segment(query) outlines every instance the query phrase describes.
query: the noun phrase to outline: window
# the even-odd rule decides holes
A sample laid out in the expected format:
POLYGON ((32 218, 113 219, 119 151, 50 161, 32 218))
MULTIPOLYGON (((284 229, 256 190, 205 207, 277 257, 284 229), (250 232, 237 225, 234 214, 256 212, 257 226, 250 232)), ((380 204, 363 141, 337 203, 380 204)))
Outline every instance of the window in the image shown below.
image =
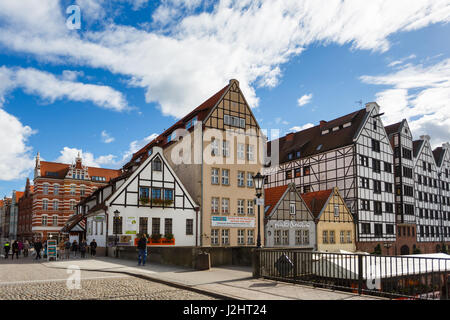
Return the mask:
POLYGON ((228 157, 230 156, 230 152, 229 141, 223 140, 222 143, 222 153, 224 157, 228 157))
POLYGON ((302 245, 302 230, 295 230, 295 244, 298 245, 302 245))
POLYGON ((211 213, 218 213, 219 211, 219 198, 217 197, 212 197, 211 200, 211 213))
POLYGON ((393 213, 393 203, 385 203, 385 212, 389 213, 393 213))
POLYGON ((219 169, 215 168, 212 168, 211 171, 211 183, 213 184, 217 184, 215 185, 219 184, 219 169))
POLYGON ((160 218, 152 218, 152 235, 160 234, 160 218))
POLYGON ((305 229, 303 231, 302 229, 303 243, 305 245, 309 245, 310 242, 309 237, 309 230, 305 229))
POLYGON ((394 225, 392 224, 387 224, 386 227, 386 234, 388 234, 393 235, 394 233, 394 225))
POLYGON ((289 245, 289 230, 283 230, 282 235, 282 244, 285 245, 289 245))
POLYGON ((328 231, 323 231, 322 238, 322 243, 327 244, 328 244, 328 231))
POLYGON ((376 152, 380 152, 380 141, 378 141, 374 139, 372 139, 372 151, 376 152))
POLYGON ((244 214, 244 200, 242 199, 238 199, 237 202, 237 208, 238 214, 244 214))
POLYGON ((44 183, 43 186, 43 194, 47 195, 48 193, 49 185, 46 183, 44 183))
POLYGON ((329 231, 329 242, 330 244, 334 244, 335 242, 335 232, 333 231, 329 231))
POLYGON ((186 235, 193 235, 193 219, 186 219, 186 235))
POLYGON ((159 188, 152 188, 152 199, 162 199, 161 189, 159 188))
POLYGON ((80 186, 80 196, 84 196, 85 194, 85 186, 80 186))
POLYGON ((432 169, 431 164, 432 163, 428 163, 428 171, 430 172, 432 171, 431 167, 432 169))
POLYGON ((244 144, 238 143, 237 154, 237 158, 241 160, 244 160, 245 158, 244 154, 245 146, 244 144))
POLYGON ((369 158, 365 156, 361 155, 360 156, 360 165, 364 166, 365 167, 369 167, 369 158))
POLYGON ((378 201, 374 201, 374 214, 381 215, 382 213, 382 202, 378 201))
POLYGON ((214 245, 218 245, 219 243, 219 229, 211 229, 211 244, 214 245))
POLYGON ((247 230, 247 243, 250 244, 254 244, 254 230, 247 230))
POLYGON ((345 231, 340 231, 340 242, 341 244, 346 243, 345 238, 345 231))
POLYGON ((173 189, 164 189, 164 200, 173 200, 173 189))
POLYGON ((361 200, 361 209, 364 210, 370 210, 370 201, 368 200, 361 200))
POLYGON ((292 170, 289 170, 285 172, 285 179, 292 179, 292 170))
POLYGON ((245 243, 245 230, 239 229, 238 232, 238 236, 237 241, 239 245, 244 245, 245 243))
POLYGON ((414 190, 412 186, 406 186, 405 184, 404 189, 404 195, 407 196, 413 197, 414 195, 414 190))
POLYGON ((373 130, 376 131, 377 129, 377 121, 378 120, 374 119, 373 124, 373 130))
POLYGON ((290 213, 291 215, 295 215, 296 213, 296 207, 295 203, 290 203, 290 213))
POLYGON ((277 245, 281 245, 281 230, 274 230, 274 244, 277 245))
POLYGON ((139 220, 139 233, 142 234, 148 234, 148 218, 146 217, 140 217, 139 220))
POLYGON ((352 243, 351 232, 352 231, 347 231, 347 243, 352 243))
POLYGON ((238 171, 237 179, 238 183, 239 188, 240 187, 244 187, 245 185, 245 177, 244 179, 245 173, 242 171, 238 171))
POLYGON ((58 195, 59 193, 59 185, 57 184, 55 184, 53 188, 54 188, 54 195, 58 195))
POLYGON ((303 188, 303 193, 309 193, 311 190, 311 186, 309 185, 305 185, 303 188))
POLYGON ((390 193, 394 192, 393 191, 393 187, 392 183, 385 182, 385 192, 390 193))
POLYGON ((306 166, 304 167, 303 168, 303 174, 304 176, 309 175, 310 175, 310 166, 306 166))
POLYGON ((334 215, 335 217, 339 217, 339 205, 335 204, 337 205, 334 205, 334 215))
POLYGON ((383 234, 382 229, 382 224, 374 224, 375 232, 375 236, 380 237, 382 237, 383 234))
POLYGON ((392 173, 392 165, 390 163, 384 162, 384 171, 390 173, 392 173))
POLYGON ((42 226, 47 226, 48 220, 48 219, 47 215, 42 215, 42 226))
POLYGON ((253 186, 253 177, 254 173, 252 172, 247 172, 247 187, 248 187, 252 188, 253 186))
POLYGON ((59 208, 59 201, 57 200, 53 200, 53 210, 58 210, 59 208))
POLYGON ((54 226, 58 226, 58 216, 56 215, 55 214, 52 218, 52 225, 54 226))
POLYGON ((219 144, 218 140, 217 140, 214 138, 212 138, 211 143, 211 155, 213 156, 217 156, 221 155, 219 153, 219 144))
POLYGON ((301 176, 301 172, 300 168, 296 168, 295 170, 294 168, 294 177, 300 177, 301 176))
POLYGON ((222 198, 222 214, 229 214, 229 198, 222 198))
POLYGON ((377 180, 373 180, 374 189, 374 193, 380 194, 381 192, 381 181, 377 180))
POLYGON ((74 200, 70 200, 70 205, 69 203, 70 207, 70 211, 71 210, 75 211, 76 210, 76 206, 77 202, 74 200))
POLYGON ((76 193, 76 185, 71 185, 70 188, 70 195, 75 195, 76 193))
POLYGON ((362 223, 361 226, 361 230, 362 234, 370 234, 371 232, 370 223, 362 223))
POLYGON ((407 167, 403 167, 403 176, 409 178, 413 179, 412 178, 413 176, 413 172, 412 169, 407 167))
POLYGON ((229 229, 222 229, 222 237, 221 239, 222 245, 228 245, 229 243, 229 229))
POLYGON ((247 160, 250 161, 254 161, 254 146, 252 145, 247 145, 247 160))
POLYGON ((367 178, 361 177, 360 179, 361 187, 367 189, 371 188, 369 186, 369 179, 367 178))
POLYGON ((381 171, 381 164, 380 160, 374 159, 372 159, 373 171, 377 173, 380 173, 381 171))
POLYGON ((254 200, 247 200, 247 214, 249 215, 253 215, 254 213, 254 200))
POLYGON ((152 170, 155 171, 162 171, 162 162, 159 158, 155 158, 152 162, 152 170))
POLYGON ((229 185, 229 169, 222 169, 222 185, 229 185))
POLYGON ((48 210, 48 200, 44 199, 42 203, 42 209, 44 210, 48 210))
POLYGON ((165 229, 164 233, 165 235, 169 234, 173 234, 172 225, 172 218, 166 218, 165 221, 165 229))
POLYGON ((406 160, 407 159, 411 160, 412 158, 412 154, 411 150, 404 148, 402 149, 403 155, 403 156, 406 160))

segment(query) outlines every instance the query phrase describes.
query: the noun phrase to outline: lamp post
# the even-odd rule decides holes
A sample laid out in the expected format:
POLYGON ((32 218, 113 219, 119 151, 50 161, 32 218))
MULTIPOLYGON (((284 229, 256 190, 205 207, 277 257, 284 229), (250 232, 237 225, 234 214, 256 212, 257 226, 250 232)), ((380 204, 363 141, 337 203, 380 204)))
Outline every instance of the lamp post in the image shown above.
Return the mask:
MULTIPOLYGON (((263 187, 265 178, 266 177, 259 172, 254 176, 252 177, 254 182, 256 193, 257 199, 259 200, 262 194, 263 187)), ((260 248, 261 246, 260 224, 260 205, 261 204, 257 203, 258 211, 258 225, 257 244, 257 248, 260 248)))
POLYGON ((115 238, 115 255, 116 259, 118 256, 118 252, 117 248, 118 242, 118 238, 117 234, 118 228, 118 224, 120 212, 117 210, 115 210, 114 213, 114 218, 113 231, 115 238))
POLYGON ((389 257, 389 248, 393 247, 392 246, 392 244, 390 243, 384 243, 384 246, 387 250, 387 254, 389 257))

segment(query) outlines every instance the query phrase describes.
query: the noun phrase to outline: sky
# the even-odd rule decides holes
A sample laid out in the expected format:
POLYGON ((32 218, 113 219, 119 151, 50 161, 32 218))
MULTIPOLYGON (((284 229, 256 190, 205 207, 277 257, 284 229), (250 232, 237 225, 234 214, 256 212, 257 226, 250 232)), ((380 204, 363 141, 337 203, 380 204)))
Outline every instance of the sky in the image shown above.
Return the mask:
POLYGON ((181 0, 152 1, 148 0, 28 0, 14 1, 0 0, 0 197, 9 196, 13 190, 23 190, 27 176, 32 180, 36 153, 47 161, 71 163, 79 152, 86 165, 110 168, 121 168, 133 154, 160 133, 226 85, 231 78, 237 80, 261 127, 268 130, 279 129, 282 135, 318 124, 320 120, 330 120, 361 108, 367 102, 376 101, 380 105, 385 126, 407 118, 415 139, 424 134, 430 135, 432 147, 436 147, 450 140, 450 0, 267 0, 223 0, 219 1, 181 0))

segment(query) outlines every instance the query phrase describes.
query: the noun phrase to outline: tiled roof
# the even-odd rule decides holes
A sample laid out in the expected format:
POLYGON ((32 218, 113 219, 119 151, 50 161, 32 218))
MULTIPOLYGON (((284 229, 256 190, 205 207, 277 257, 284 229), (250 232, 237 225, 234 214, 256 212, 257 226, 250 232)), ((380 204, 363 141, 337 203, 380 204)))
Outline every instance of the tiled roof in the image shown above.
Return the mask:
MULTIPOLYGON (((70 164, 66 164, 53 162, 41 161, 41 177, 47 177, 59 179, 64 179, 69 171, 70 164), (55 173, 55 176, 49 176, 48 173, 50 172, 55 173)), ((100 168, 96 167, 88 167, 88 172, 90 177, 96 176, 105 177, 107 182, 108 181, 113 178, 119 177, 122 173, 122 170, 100 168)))
POLYGON ((270 215, 270 214, 274 207, 276 205, 283 195, 288 187, 288 185, 287 185, 282 186, 269 188, 264 190, 264 208, 270 207, 267 210, 265 209, 266 216, 270 215))
POLYGON ((16 202, 20 200, 19 199, 24 195, 24 192, 18 191, 16 191, 16 202))
POLYGON ((133 162, 142 155, 147 154, 148 150, 152 147, 157 145, 163 148, 168 145, 167 141, 167 137, 177 128, 184 127, 186 122, 190 120, 197 115, 197 121, 203 121, 212 109, 217 103, 230 86, 230 83, 216 93, 188 114, 178 121, 168 129, 161 134, 145 146, 135 153, 129 163, 124 166, 125 167, 133 162))
POLYGON ((436 164, 439 168, 442 164, 443 158, 445 153, 445 149, 441 147, 437 147, 437 148, 433 150, 433 155, 435 159, 436 164))
POLYGON ((0 200, 0 207, 3 207, 4 205, 4 201, 2 200, 0 200))
POLYGON ((417 140, 413 141, 413 153, 414 157, 417 157, 421 147, 424 142, 424 140, 417 140))
POLYGON ((329 190, 305 193, 306 194, 301 194, 301 196, 308 207, 316 219, 319 215, 322 210, 322 209, 333 191, 333 189, 329 189, 329 190))
POLYGON ((387 126, 385 126, 385 129, 388 136, 394 133, 397 133, 399 130, 403 122, 403 121, 387 126))
MULTIPOLYGON (((366 109, 362 109, 354 112, 328 122, 322 120, 320 125, 294 133, 291 133, 279 139, 279 162, 282 163, 297 159, 296 152, 300 151, 300 158, 302 158, 352 144, 355 136, 366 114, 366 109), (291 152, 295 155, 290 160, 288 156, 291 152), (343 124, 351 123, 350 126, 343 128, 343 124), (330 130, 326 135, 321 133, 325 130, 330 130), (340 127, 337 131, 331 130, 335 127, 340 127)), ((267 144, 268 153, 271 154, 271 147, 273 140, 267 144)))

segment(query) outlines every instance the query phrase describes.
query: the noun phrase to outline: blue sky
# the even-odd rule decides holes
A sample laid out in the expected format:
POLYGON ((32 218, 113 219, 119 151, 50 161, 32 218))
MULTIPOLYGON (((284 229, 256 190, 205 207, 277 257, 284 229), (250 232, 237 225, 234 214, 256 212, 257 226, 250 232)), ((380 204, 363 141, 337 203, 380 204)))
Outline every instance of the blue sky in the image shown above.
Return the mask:
POLYGON ((13 189, 23 190, 27 176, 32 178, 35 154, 39 151, 44 160, 70 162, 80 150, 88 165, 120 168, 131 155, 152 138, 228 83, 229 78, 237 78, 263 129, 280 129, 283 134, 349 113, 361 107, 358 102, 378 101, 386 115, 382 119, 388 124, 407 118, 416 138, 425 133, 430 134, 435 147, 450 139, 450 24, 450 1, 372 1, 370 5, 364 2, 323 0, 267 1, 233 1, 167 0, 162 2, 141 0, 118 0, 40 1, 0 2, 0 150, 0 196, 9 195, 13 189), (80 6, 81 30, 71 30, 66 27, 66 8, 73 4, 80 6))

